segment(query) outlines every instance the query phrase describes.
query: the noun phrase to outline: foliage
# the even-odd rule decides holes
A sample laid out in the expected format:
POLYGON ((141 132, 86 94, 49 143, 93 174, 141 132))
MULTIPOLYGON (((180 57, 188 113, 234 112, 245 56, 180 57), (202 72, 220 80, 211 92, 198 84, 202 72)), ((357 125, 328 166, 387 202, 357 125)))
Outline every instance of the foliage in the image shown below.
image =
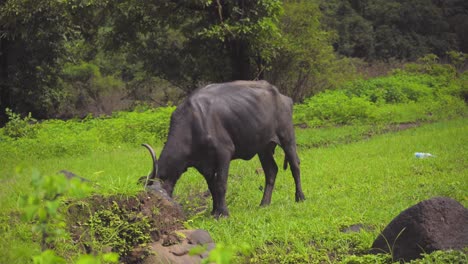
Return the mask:
POLYGON ((280 29, 278 27, 278 23, 279 17, 283 10, 281 1, 275 0, 259 0, 261 1, 237 2, 233 2, 207 1, 209 6, 218 10, 218 14, 209 13, 213 17, 211 22, 199 32, 200 37, 209 39, 219 40, 227 46, 228 52, 231 61, 233 73, 232 79, 252 79, 261 75, 264 68, 276 57, 281 39, 280 29), (245 67, 249 68, 251 72, 249 72, 238 67, 245 67))
POLYGON ((390 255, 386 254, 379 254, 377 255, 367 255, 359 256, 353 255, 343 258, 345 259, 341 261, 341 263, 346 264, 359 264, 376 263, 374 264, 383 263, 381 264, 389 263, 393 263, 393 262, 390 255))
POLYGON ((46 118, 49 110, 54 108, 62 93, 60 87, 57 87, 60 69, 59 60, 67 54, 64 44, 66 40, 74 38, 76 34, 65 8, 65 1, 43 1, 7 0, 0 5, 0 61, 0 72, 2 80, 1 86, 0 103, 2 109, 8 107, 17 112, 33 112, 35 117, 46 118))
POLYGON ((327 123, 330 124, 351 124, 357 121, 367 120, 369 121, 376 109, 375 105, 363 98, 354 96, 349 97, 342 91, 333 91, 329 92, 324 92, 307 100, 306 101, 302 109, 298 108, 305 113, 302 118, 308 122, 308 124, 314 126, 327 123))
POLYGON ((36 264, 55 264, 53 263, 62 264, 66 264, 66 260, 56 255, 56 253, 52 250, 44 250, 40 255, 36 256, 33 257, 33 263, 36 264))
POLYGON ((211 250, 207 258, 203 259, 202 263, 206 264, 210 263, 225 264, 233 263, 234 258, 236 254, 241 255, 247 256, 251 253, 251 249, 249 245, 245 243, 241 245, 225 245, 222 243, 217 243, 215 248, 211 250))
POLYGON ((466 85, 465 74, 457 75, 455 69, 450 65, 442 65, 438 63, 436 55, 429 55, 422 58, 419 63, 413 63, 405 65, 404 69, 394 71, 389 75, 366 80, 360 79, 346 83, 338 90, 329 90, 318 94, 308 99, 301 105, 296 105, 294 117, 296 123, 306 123, 311 126, 318 126, 322 125, 363 123, 372 124, 378 123, 383 124, 437 120, 459 116, 466 116, 467 112, 466 99, 466 85))
POLYGON ((92 239, 91 243, 95 245, 100 245, 101 247, 108 246, 112 248, 112 251, 116 252, 121 256, 125 256, 130 253, 134 247, 150 241, 150 226, 148 218, 143 216, 142 212, 134 212, 121 209, 115 201, 109 209, 101 208, 92 215, 88 223, 92 239))
MULTIPOLYGON (((22 207, 24 220, 33 223, 33 232, 39 233, 41 237, 41 247, 43 252, 39 255, 33 257, 33 262, 39 264, 67 263, 65 259, 56 255, 55 251, 50 249, 54 244, 64 240, 67 236, 66 228, 64 219, 59 209, 63 202, 61 197, 67 195, 77 197, 84 197, 90 193, 90 187, 77 178, 68 179, 62 175, 44 176, 35 171, 32 176, 31 184, 33 188, 32 192, 20 199, 20 206, 22 207)), ((118 263, 118 257, 111 254, 105 254, 97 257, 84 255, 79 257, 76 263, 88 264, 97 263, 101 263, 100 257, 104 259, 105 263, 118 263)))
POLYGON ((24 137, 34 138, 37 133, 38 125, 34 124, 38 121, 32 117, 31 113, 30 113, 22 119, 20 114, 14 113, 11 109, 7 108, 5 110, 9 120, 5 126, 3 130, 3 134, 11 138, 16 139, 24 137))
POLYGON ((336 59, 330 44, 332 35, 322 29, 319 21, 321 14, 318 4, 313 1, 284 1, 284 14, 281 16, 280 25, 282 41, 278 51, 278 55, 274 57, 270 67, 265 69, 265 78, 279 87, 282 92, 292 97, 294 101, 300 101, 309 96, 320 91, 331 87, 334 81, 331 80, 340 78, 340 74, 336 74, 336 68, 340 65, 352 71, 353 67, 346 67, 344 61, 339 61, 336 59))
MULTIPOLYGON (((373 60, 412 60, 430 53, 436 54, 443 62, 450 61, 460 73, 466 66, 468 16, 464 12, 468 4, 460 0, 441 1, 419 0, 408 3, 400 0, 356 1, 284 1, 274 0, 240 1, 193 0, 189 1, 152 1, 144 0, 102 1, 76 0, 52 1, 6 0, 0 6, 0 110, 0 123, 6 123, 7 117, 2 109, 9 108, 21 115, 30 112, 37 118, 57 117, 61 118, 82 117, 89 113, 97 115, 130 108, 135 100, 162 106, 170 101, 176 102, 185 94, 206 83, 221 82, 237 79, 268 79, 297 102, 324 90, 337 88, 356 76, 355 61, 334 55, 334 50, 342 55, 373 60)), ((442 71, 449 69, 439 66, 442 71)))
POLYGON ((456 0, 447 1, 415 0, 410 2, 397 0, 378 0, 374 1, 350 0, 342 1, 336 0, 330 1, 320 1, 325 16, 322 21, 327 28, 337 32, 338 37, 332 45, 341 55, 364 58, 368 60, 389 60, 393 58, 401 60, 413 60, 426 54, 433 53, 444 57, 448 51, 453 50, 468 52, 467 31, 468 17, 464 11, 468 6, 466 1, 456 0))
MULTIPOLYGON (((91 255, 80 255, 74 263, 77 264, 97 264, 106 263, 104 264, 113 263, 118 263, 118 255, 114 253, 104 253, 106 254, 101 254, 97 256, 91 255)), ((33 264, 64 264, 68 262, 61 257, 56 255, 56 253, 52 250, 45 250, 39 255, 33 257, 33 264)))
POLYGON ((112 149, 119 148, 123 145, 129 144, 134 146, 139 145, 144 142, 153 143, 162 143, 167 137, 171 113, 174 111, 175 107, 163 107, 161 108, 148 110, 141 112, 120 112, 116 113, 111 117, 94 118, 91 116, 83 120, 70 120, 66 121, 56 120, 50 120, 42 122, 40 128, 36 129, 35 138, 23 137, 11 144, 5 143, 12 140, 10 137, 6 136, 2 147, 11 154, 16 155, 22 153, 27 153, 43 157, 55 157, 72 156, 88 154, 95 150, 102 149, 112 149))
POLYGON ((60 197, 65 194, 83 196, 89 193, 89 189, 82 183, 80 179, 67 179, 66 177, 57 175, 51 176, 43 176, 37 172, 33 172, 31 183, 33 188, 33 192, 21 198, 21 204, 24 214, 24 221, 33 222, 33 231, 41 234, 41 244, 43 251, 47 248, 49 243, 53 242, 57 239, 66 235, 64 228, 64 222, 62 217, 58 210, 62 202, 60 197))
POLYGON ((413 260, 408 263, 415 264, 432 264, 455 263, 459 264, 468 262, 468 256, 467 258, 466 252, 453 250, 449 250, 447 251, 435 251, 431 253, 424 253, 422 258, 421 259, 413 260))
POLYGON ((465 54, 465 53, 453 50, 451 50, 446 53, 448 55, 450 62, 457 70, 462 71, 467 63, 468 63, 468 54, 465 54))
POLYGON ((114 105, 109 105, 105 97, 106 94, 114 94, 118 95, 123 93, 124 88, 124 84, 121 80, 110 75, 106 76, 102 76, 100 69, 97 65, 89 62, 83 62, 79 64, 65 64, 62 75, 65 82, 64 86, 67 93, 62 100, 58 108, 59 112, 63 115, 76 116, 94 112, 98 114, 109 113, 117 106, 114 105))
POLYGON ((119 263, 119 258, 118 254, 114 253, 106 253, 104 254, 100 254, 96 256, 94 255, 80 255, 76 261, 75 264, 99 264, 103 263, 104 264, 115 263, 119 263))

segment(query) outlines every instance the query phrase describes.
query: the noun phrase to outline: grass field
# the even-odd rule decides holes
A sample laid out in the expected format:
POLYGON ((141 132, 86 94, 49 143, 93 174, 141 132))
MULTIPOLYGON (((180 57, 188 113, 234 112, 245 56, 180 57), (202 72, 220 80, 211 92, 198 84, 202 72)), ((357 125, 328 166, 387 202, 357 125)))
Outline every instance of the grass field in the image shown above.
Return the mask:
MULTIPOLYGON (((227 251, 242 251, 234 262, 270 263, 275 262, 286 263, 307 262, 314 263, 345 262, 357 255, 365 259, 363 255, 370 247, 374 239, 390 220, 403 210, 425 199, 436 196, 450 196, 468 207, 468 118, 422 125, 396 132, 376 133, 367 127, 356 126, 316 129, 297 129, 303 188, 307 201, 300 203, 294 202, 294 182, 289 170, 279 171, 271 205, 263 208, 259 207, 265 178, 255 171, 261 167, 257 158, 247 162, 238 160, 231 163, 227 197, 227 201, 231 216, 225 219, 215 220, 210 216, 211 200, 202 197, 207 188, 204 178, 191 168, 182 176, 175 189, 175 197, 189 214, 189 219, 185 224, 190 227, 208 230, 219 245, 224 245, 227 251), (361 232, 344 233, 339 230, 355 224, 361 224, 364 228, 361 232), (435 158, 416 159, 413 152, 431 152, 435 158)), ((133 194, 142 189, 135 183, 139 177, 148 173, 151 163, 149 155, 141 146, 130 144, 101 146, 86 154, 69 154, 61 156, 42 156, 19 151, 3 152, 0 157, 0 202, 2 206, 0 217, 0 263, 28 263, 32 256, 41 253, 36 236, 32 235, 31 226, 18 220, 19 197, 30 192, 31 171, 36 170, 45 175, 53 174, 62 169, 70 170, 99 184, 95 191, 102 194, 133 194)), ((282 164, 283 152, 278 147, 276 154, 277 164, 282 164)))

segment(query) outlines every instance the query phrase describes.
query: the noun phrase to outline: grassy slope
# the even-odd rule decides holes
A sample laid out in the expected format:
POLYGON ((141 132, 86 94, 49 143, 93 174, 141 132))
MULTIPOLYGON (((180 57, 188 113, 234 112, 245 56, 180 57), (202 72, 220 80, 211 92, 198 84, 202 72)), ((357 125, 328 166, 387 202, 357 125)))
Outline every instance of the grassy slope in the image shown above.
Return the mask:
MULTIPOLYGON (((467 167, 468 149, 465 144, 468 132, 468 119, 428 125, 415 129, 380 136, 356 143, 328 148, 310 149, 301 149, 300 153, 304 191, 307 197, 307 201, 298 204, 294 202, 293 181, 289 171, 279 173, 271 207, 258 208, 262 195, 258 187, 263 184, 263 177, 256 175, 254 169, 261 166, 258 161, 232 163, 229 183, 228 202, 232 216, 228 219, 217 221, 205 216, 195 219, 192 226, 209 230, 217 241, 232 244, 248 243, 255 248, 261 248, 260 252, 268 260, 268 254, 279 256, 290 250, 301 256, 288 255, 292 258, 323 260, 332 260, 341 255, 368 249, 379 230, 402 210, 422 200, 435 196, 450 196, 468 206, 468 175, 467 167), (344 234, 339 231, 341 227, 361 223, 371 226, 372 231, 353 234, 344 234), (436 158, 420 160, 413 157, 415 151, 423 151, 435 154, 436 158)), ((182 178, 178 187, 181 196, 191 191, 193 182, 200 180, 195 175, 182 178)), ((282 151, 277 151, 278 161, 282 160, 282 151)), ((305 133, 314 133, 311 129, 305 133)))
MULTIPOLYGON (((279 171, 271 206, 264 208, 258 208, 263 193, 258 188, 264 184, 264 177, 255 173, 255 169, 261 167, 257 158, 251 161, 234 161, 231 166, 227 199, 231 214, 230 218, 217 221, 208 216, 208 210, 192 218, 189 223, 192 227, 208 229, 218 243, 239 245, 245 243, 256 249, 254 254, 245 260, 262 262, 271 260, 282 261, 306 260, 313 261, 327 260, 336 261, 351 253, 358 253, 369 248, 378 231, 402 210, 426 198, 441 195, 453 197, 467 206, 468 176, 467 168, 468 150, 465 143, 468 135, 468 118, 425 125, 418 128, 378 136, 351 144, 320 148, 300 148, 303 187, 307 200, 298 204, 294 202, 293 180, 289 171, 279 171), (340 233, 340 228, 360 222, 370 227, 370 231, 348 234, 340 233), (419 160, 413 157, 415 151, 432 152, 437 158, 419 160)), ((18 196, 28 191, 30 172, 15 173, 15 167, 35 168, 48 175, 62 169, 67 169, 97 182, 101 185, 99 192, 108 193, 133 193, 139 189, 134 182, 149 171, 150 157, 142 147, 121 145, 95 152, 86 156, 69 156, 43 159, 26 155, 12 156, 7 154, 0 156, 0 179, 1 183, 0 202, 5 213, 17 209, 18 196)), ((26 225, 22 224, 6 227, 7 215, 3 214, 0 232, 0 262, 14 263, 13 258, 22 263, 31 254, 37 253, 37 246, 29 242, 31 236, 26 225), (22 252, 12 250, 21 248, 22 252)), ((180 180, 176 189, 176 195, 183 204, 193 200, 191 196, 200 194, 207 189, 204 179, 194 170, 189 170, 180 180)), ((298 131, 298 141, 314 137, 315 130, 309 129, 298 131)), ((283 153, 279 148, 276 153, 278 164, 282 164, 283 153)))

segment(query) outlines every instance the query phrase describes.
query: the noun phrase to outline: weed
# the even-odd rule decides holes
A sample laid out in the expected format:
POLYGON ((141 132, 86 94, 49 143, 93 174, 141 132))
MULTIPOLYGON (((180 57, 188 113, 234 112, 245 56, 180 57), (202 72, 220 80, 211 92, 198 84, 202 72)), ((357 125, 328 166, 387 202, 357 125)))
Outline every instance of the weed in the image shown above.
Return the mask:
POLYGON ((114 201, 111 208, 102 208, 92 215, 88 222, 89 228, 94 245, 100 245, 97 247, 102 247, 106 246, 111 247, 112 251, 119 253, 122 256, 126 256, 135 246, 146 243, 150 241, 150 227, 149 219, 138 212, 128 211, 122 208, 114 201))
POLYGON ((36 124, 37 120, 32 117, 31 113, 30 113, 22 119, 20 114, 15 113, 10 109, 6 107, 5 112, 8 117, 9 121, 5 126, 3 130, 5 135, 12 138, 16 139, 24 137, 35 138, 38 128, 36 124))
POLYGON ((33 221, 33 231, 39 233, 41 237, 41 247, 44 252, 49 247, 48 244, 65 235, 65 223, 58 209, 62 202, 60 197, 66 194, 73 194, 86 195, 88 189, 83 185, 79 179, 73 179, 69 180, 62 176, 43 176, 36 171, 33 173, 31 182, 33 189, 31 193, 23 197, 20 201, 24 214, 23 213, 24 221, 33 221))

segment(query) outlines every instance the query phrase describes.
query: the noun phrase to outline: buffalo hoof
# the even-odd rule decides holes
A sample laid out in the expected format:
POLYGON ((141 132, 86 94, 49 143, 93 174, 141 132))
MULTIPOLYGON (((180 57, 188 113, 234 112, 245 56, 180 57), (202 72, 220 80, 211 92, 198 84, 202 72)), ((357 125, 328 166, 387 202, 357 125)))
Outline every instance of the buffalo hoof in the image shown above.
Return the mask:
POLYGON ((227 209, 223 209, 221 210, 213 210, 211 213, 215 219, 218 219, 222 217, 227 217, 225 218, 229 217, 229 213, 227 209))
POLYGON ((305 200, 305 197, 303 193, 296 193, 295 200, 297 202, 301 202, 305 200))

